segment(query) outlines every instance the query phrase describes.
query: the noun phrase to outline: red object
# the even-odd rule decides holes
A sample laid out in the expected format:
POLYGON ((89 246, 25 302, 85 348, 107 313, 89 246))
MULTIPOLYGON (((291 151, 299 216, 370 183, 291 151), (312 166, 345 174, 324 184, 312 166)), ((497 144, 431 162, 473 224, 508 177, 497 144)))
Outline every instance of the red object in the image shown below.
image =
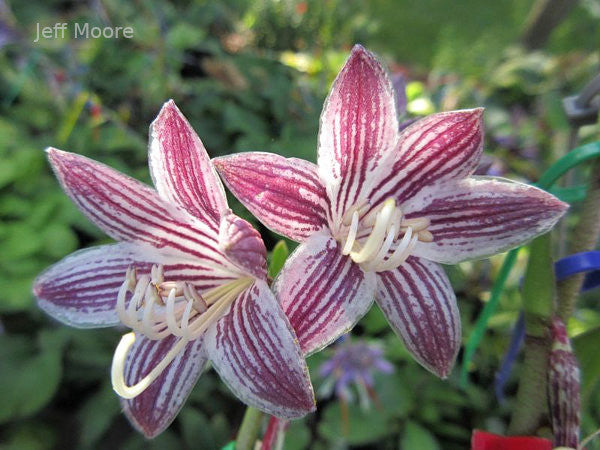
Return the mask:
POLYGON ((516 436, 506 437, 479 430, 474 430, 471 442, 471 450, 552 450, 553 446, 551 441, 543 438, 524 436, 516 436))

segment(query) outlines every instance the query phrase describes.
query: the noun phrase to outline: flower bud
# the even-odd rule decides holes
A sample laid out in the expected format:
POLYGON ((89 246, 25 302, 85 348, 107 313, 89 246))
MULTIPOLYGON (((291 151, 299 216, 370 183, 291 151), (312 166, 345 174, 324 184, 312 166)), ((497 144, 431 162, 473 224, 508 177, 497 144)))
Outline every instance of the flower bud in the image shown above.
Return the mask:
POLYGON ((548 383, 551 421, 553 430, 555 447, 564 447, 577 448, 579 439, 580 411, 580 376, 578 364, 568 339, 565 326, 560 318, 555 317, 551 325, 552 347, 549 360, 548 383))

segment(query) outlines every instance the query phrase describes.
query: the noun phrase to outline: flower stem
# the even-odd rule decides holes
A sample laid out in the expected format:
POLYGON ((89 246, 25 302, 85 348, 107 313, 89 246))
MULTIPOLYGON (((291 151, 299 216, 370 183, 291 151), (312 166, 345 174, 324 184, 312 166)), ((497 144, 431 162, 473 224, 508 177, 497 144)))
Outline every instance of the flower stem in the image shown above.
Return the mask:
MULTIPOLYGON (((573 232, 572 243, 569 250, 570 254, 593 250, 596 246, 600 232, 600 159, 596 158, 592 165, 588 190, 587 195, 583 203, 580 218, 573 232)), ((566 323, 573 311, 584 279, 584 274, 578 274, 558 283, 558 313, 562 320, 566 323)))
POLYGON ((236 450, 251 450, 253 449, 259 433, 263 416, 263 413, 257 409, 248 406, 244 415, 237 438, 236 445, 236 450))
POLYGON ((548 323, 553 313, 555 297, 554 278, 552 260, 552 243, 550 234, 546 234, 534 240, 530 245, 530 255, 522 291, 522 296, 526 333, 524 350, 525 356, 517 396, 517 401, 509 428, 509 434, 516 435, 533 435, 547 410, 546 391, 546 377, 550 347, 550 340, 548 330, 548 323))

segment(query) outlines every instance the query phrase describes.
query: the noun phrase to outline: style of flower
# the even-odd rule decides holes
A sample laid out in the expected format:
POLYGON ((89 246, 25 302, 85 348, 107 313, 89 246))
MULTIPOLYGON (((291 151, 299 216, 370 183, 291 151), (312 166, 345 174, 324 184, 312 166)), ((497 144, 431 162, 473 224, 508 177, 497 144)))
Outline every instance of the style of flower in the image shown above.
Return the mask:
POLYGON ((474 430, 471 442, 471 450, 552 450, 553 446, 551 441, 543 438, 528 436, 510 436, 506 437, 483 431, 478 430, 474 430))
POLYGON ((370 400, 374 395, 374 389, 375 383, 374 376, 376 372, 387 374, 393 372, 393 365, 383 357, 383 348, 375 344, 362 341, 351 341, 348 336, 345 341, 337 345, 334 354, 319 367, 319 373, 325 380, 319 393, 323 396, 328 396, 334 391, 336 396, 345 404, 353 400, 352 388, 353 384, 358 392, 361 408, 366 409, 370 408, 370 400))
POLYGON ((115 352, 111 373, 114 390, 122 397, 123 409, 134 425, 148 437, 155 436, 166 428, 176 415, 209 360, 225 382, 240 400, 277 417, 295 418, 314 410, 315 400, 304 359, 292 328, 267 283, 266 249, 258 232, 228 209, 224 190, 201 141, 174 103, 168 101, 150 128, 149 162, 155 190, 106 166, 84 157, 50 148, 48 157, 64 190, 87 216, 118 243, 78 251, 48 269, 35 281, 34 292, 42 309, 66 324, 84 328, 111 326, 121 323, 134 331, 123 336, 115 352))
POLYGON ((302 243, 288 260, 274 284, 274 290, 299 338, 303 351, 308 354, 321 349, 349 330, 366 312, 375 298, 391 325, 420 363, 441 377, 446 377, 452 368, 460 343, 460 324, 455 295, 440 263, 451 264, 492 255, 519 245, 549 230, 566 211, 567 205, 553 196, 534 187, 497 178, 472 176, 480 161, 483 145, 482 108, 430 115, 399 131, 393 88, 382 66, 372 54, 359 45, 355 47, 335 82, 322 111, 318 141, 318 165, 303 160, 259 152, 243 153, 215 159, 214 164, 230 190, 260 220, 271 230, 302 243))

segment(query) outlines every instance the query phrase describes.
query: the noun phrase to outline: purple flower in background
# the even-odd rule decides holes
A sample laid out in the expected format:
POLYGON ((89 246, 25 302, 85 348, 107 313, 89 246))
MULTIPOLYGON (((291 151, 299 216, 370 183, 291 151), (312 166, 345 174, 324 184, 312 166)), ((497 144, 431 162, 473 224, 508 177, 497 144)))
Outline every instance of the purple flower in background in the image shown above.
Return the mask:
POLYGON ((360 341, 354 341, 348 340, 336 346, 332 357, 323 363, 319 368, 319 373, 325 380, 319 393, 321 397, 327 397, 333 392, 343 402, 347 403, 353 400, 352 385, 358 391, 361 407, 367 409, 370 405, 370 397, 374 397, 374 376, 377 372, 387 374, 392 373, 394 369, 391 363, 384 358, 382 349, 379 345, 360 341))
POLYGON ((567 205, 549 194, 534 187, 491 177, 480 178, 472 176, 479 163, 483 145, 482 108, 430 115, 399 132, 394 91, 384 69, 375 57, 361 46, 355 46, 348 60, 335 81, 322 111, 318 141, 318 165, 303 160, 259 152, 238 154, 216 159, 214 164, 227 185, 242 203, 270 229, 301 243, 287 261, 275 282, 274 288, 306 354, 318 351, 351 329, 368 310, 375 298, 393 328, 419 363, 441 377, 447 377, 453 365, 460 343, 460 323, 455 294, 441 265, 490 256, 517 246, 549 230, 566 211, 567 205))
POLYGON ((392 76, 392 83, 393 89, 396 95, 396 106, 397 114, 401 116, 406 113, 407 104, 406 83, 404 77, 401 73, 397 73, 392 76))
POLYGON ((305 362, 292 328, 266 282, 266 249, 258 232, 228 209, 224 191, 201 141, 174 103, 166 103, 152 125, 149 151, 150 169, 156 190, 91 159, 54 149, 48 149, 48 157, 65 191, 88 217, 118 243, 78 251, 46 270, 35 282, 34 291, 41 308, 64 323, 81 328, 104 327, 122 323, 134 331, 124 335, 115 353, 111 374, 114 389, 122 398, 123 409, 134 425, 148 437, 153 437, 165 429, 178 412, 209 360, 231 390, 244 402, 277 417, 288 418, 298 417, 314 410, 314 397, 305 362))

